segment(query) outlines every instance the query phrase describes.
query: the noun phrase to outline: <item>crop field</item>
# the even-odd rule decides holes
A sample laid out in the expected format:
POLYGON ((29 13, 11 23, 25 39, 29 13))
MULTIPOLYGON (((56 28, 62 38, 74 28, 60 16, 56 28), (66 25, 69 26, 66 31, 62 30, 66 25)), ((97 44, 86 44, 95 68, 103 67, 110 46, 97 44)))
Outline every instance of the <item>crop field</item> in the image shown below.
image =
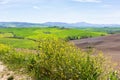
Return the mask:
MULTIPOLYGON (((50 28, 0 28, 0 61, 4 63, 7 66, 8 70, 15 72, 14 75, 11 73, 9 73, 10 77, 9 75, 7 79, 4 80, 10 80, 14 79, 18 80, 17 74, 23 74, 24 79, 20 79, 23 80, 119 80, 119 73, 115 68, 113 64, 108 58, 104 56, 104 54, 98 51, 91 48, 87 49, 87 51, 84 51, 79 48, 76 44, 82 45, 82 47, 83 47, 88 44, 89 41, 85 40, 85 38, 90 39, 95 39, 93 42, 96 41, 96 44, 100 42, 98 41, 102 39, 104 40, 102 42, 108 43, 106 42, 111 42, 105 35, 109 36, 108 32, 104 30, 102 30, 103 28, 98 29, 96 28, 86 28, 82 29, 70 28, 58 28, 52 27, 50 28), (85 44, 79 44, 82 39, 84 43, 85 41, 85 44), (74 45, 70 40, 74 41, 75 39, 74 45)), ((116 42, 119 41, 118 37, 117 37, 116 42)), ((6 74, 2 74, 2 77, 3 76, 8 73, 4 73, 6 74)), ((116 34, 115 36, 110 37, 114 37, 118 35, 116 34)), ((19 78, 23 78, 21 77, 19 76, 19 78)))
POLYGON ((105 32, 109 34, 113 34, 120 33, 120 28, 118 27, 104 27, 102 28, 87 28, 86 30, 94 31, 101 32, 105 32))
POLYGON ((120 80, 120 4, 120 0, 0 0, 0 80, 120 80))
POLYGON ((98 32, 90 30, 84 29, 85 30, 80 29, 76 29, 62 28, 0 28, 0 43, 6 44, 16 48, 28 48, 32 49, 36 48, 36 44, 35 46, 36 42, 33 40, 39 40, 39 38, 46 37, 51 36, 49 37, 54 37, 66 40, 71 40, 85 38, 94 37, 107 35, 107 33, 105 32, 98 32))

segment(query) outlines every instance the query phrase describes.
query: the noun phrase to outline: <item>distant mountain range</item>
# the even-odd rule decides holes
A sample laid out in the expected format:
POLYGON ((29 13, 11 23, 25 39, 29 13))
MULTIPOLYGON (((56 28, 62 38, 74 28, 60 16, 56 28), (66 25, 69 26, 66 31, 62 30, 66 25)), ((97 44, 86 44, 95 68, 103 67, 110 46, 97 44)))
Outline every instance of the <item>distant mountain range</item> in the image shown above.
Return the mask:
POLYGON ((83 22, 71 23, 57 22, 53 22, 39 23, 34 23, 20 22, 0 22, 0 27, 44 27, 49 26, 50 27, 54 26, 65 27, 79 27, 77 28, 82 27, 120 27, 120 24, 94 24, 83 22))
POLYGON ((22 22, 0 22, 0 27, 32 27, 41 26, 41 24, 32 23, 22 22))

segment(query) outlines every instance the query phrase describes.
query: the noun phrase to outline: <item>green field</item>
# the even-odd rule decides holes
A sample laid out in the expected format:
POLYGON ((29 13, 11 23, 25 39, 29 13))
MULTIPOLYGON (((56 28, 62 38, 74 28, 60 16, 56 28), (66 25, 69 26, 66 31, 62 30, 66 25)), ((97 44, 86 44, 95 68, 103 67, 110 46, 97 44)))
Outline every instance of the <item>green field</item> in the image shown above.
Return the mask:
POLYGON ((120 33, 120 28, 106 28, 108 27, 102 28, 61 28, 47 27, 45 28, 0 28, 0 43, 6 44, 16 48, 26 48, 33 49, 37 47, 35 46, 37 46, 35 41, 33 40, 38 40, 43 37, 54 37, 66 40, 72 40, 86 38, 94 37, 103 36, 109 34, 120 33))
POLYGON ((77 29, 61 28, 0 28, 0 43, 3 43, 11 46, 17 48, 28 48, 33 49, 37 46, 35 45, 36 43, 37 42, 33 41, 34 40, 39 40, 39 38, 46 37, 51 36, 49 37, 54 37, 67 40, 71 40, 85 38, 94 37, 106 35, 108 34, 105 32, 98 32, 90 30, 84 29, 77 29), (30 39, 34 39, 32 40, 30 39))
POLYGON ((101 27, 97 28, 86 28, 88 29, 84 28, 87 30, 100 32, 105 32, 109 34, 113 34, 120 33, 120 28, 118 27, 106 27, 100 28, 101 27))
MULTIPOLYGON (((94 50, 91 49, 86 51, 82 51, 73 44, 66 41, 77 39, 87 38, 96 37, 107 35, 108 35, 108 32, 103 29, 105 28, 86 28, 82 29, 64 28, 0 28, 0 61, 2 61, 10 70, 14 71, 19 74, 20 73, 29 75, 32 79, 30 80, 109 80, 119 80, 118 72, 114 69, 113 63, 106 58, 101 52, 94 50), (95 55, 93 54, 96 53, 95 55)), ((14 80, 14 74, 7 79, 7 80, 11 80, 12 77, 14 80)), ((22 79, 25 80, 27 79, 22 79)))

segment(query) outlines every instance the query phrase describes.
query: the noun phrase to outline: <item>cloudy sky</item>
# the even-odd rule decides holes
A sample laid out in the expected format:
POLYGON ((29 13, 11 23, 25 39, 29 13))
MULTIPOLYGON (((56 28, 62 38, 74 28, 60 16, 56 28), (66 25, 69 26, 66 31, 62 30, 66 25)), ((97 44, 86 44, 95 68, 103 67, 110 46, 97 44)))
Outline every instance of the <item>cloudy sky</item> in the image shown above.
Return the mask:
POLYGON ((33 22, 37 23, 48 22, 65 22, 69 23, 82 22, 86 22, 100 24, 120 24, 120 0, 0 0, 0 22, 9 22, 13 21, 20 22, 33 22))

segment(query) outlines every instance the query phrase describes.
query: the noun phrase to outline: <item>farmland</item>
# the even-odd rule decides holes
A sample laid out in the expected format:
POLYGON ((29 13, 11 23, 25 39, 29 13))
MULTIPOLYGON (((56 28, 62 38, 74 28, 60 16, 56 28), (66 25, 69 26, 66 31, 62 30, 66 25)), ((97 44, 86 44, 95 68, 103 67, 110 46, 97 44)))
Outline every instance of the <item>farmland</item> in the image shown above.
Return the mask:
MULTIPOLYGON (((105 38, 102 36, 107 36, 112 35, 108 32, 116 29, 108 29, 109 31, 107 31, 103 28, 97 29, 99 28, 78 28, 80 29, 74 28, 66 28, 52 27, 48 27, 44 28, 0 28, 0 61, 1 61, 7 66, 9 70, 16 72, 12 74, 10 73, 6 80, 10 79, 14 79, 19 80, 17 76, 16 78, 16 73, 19 74, 21 73, 27 75, 27 78, 26 75, 23 79, 23 80, 27 80, 29 77, 29 80, 80 80, 109 80, 107 79, 114 80, 119 80, 118 76, 119 72, 118 71, 114 69, 114 66, 111 61, 107 58, 100 52, 95 50, 90 48, 86 51, 81 50, 83 49, 77 48, 87 46, 89 41, 85 40, 87 38, 88 40, 92 38, 96 40, 97 39, 103 39, 103 43, 105 39, 105 41, 111 42, 107 39, 106 41, 106 37, 105 38), (77 45, 83 45, 82 44, 78 44, 80 40, 86 41, 85 44, 87 44, 82 46, 77 45), (74 43, 76 44, 74 45, 71 41, 72 39, 74 43), (75 41, 75 43, 74 40, 78 40, 79 41, 75 41), (78 47, 75 46, 76 45, 79 46, 78 47)), ((119 31, 114 31, 114 33, 119 33, 119 31)), ((19 76, 20 80, 22 77, 19 76)), ((3 76, 6 74, 2 74, 3 76)))
POLYGON ((21 48, 30 48, 32 49, 36 47, 35 42, 32 40, 39 40, 39 38, 51 36, 52 37, 54 37, 67 40, 71 40, 85 38, 94 37, 106 35, 108 34, 105 32, 98 32, 90 30, 73 29, 65 28, 0 28, 0 43, 6 44, 12 46, 12 47, 21 48))

